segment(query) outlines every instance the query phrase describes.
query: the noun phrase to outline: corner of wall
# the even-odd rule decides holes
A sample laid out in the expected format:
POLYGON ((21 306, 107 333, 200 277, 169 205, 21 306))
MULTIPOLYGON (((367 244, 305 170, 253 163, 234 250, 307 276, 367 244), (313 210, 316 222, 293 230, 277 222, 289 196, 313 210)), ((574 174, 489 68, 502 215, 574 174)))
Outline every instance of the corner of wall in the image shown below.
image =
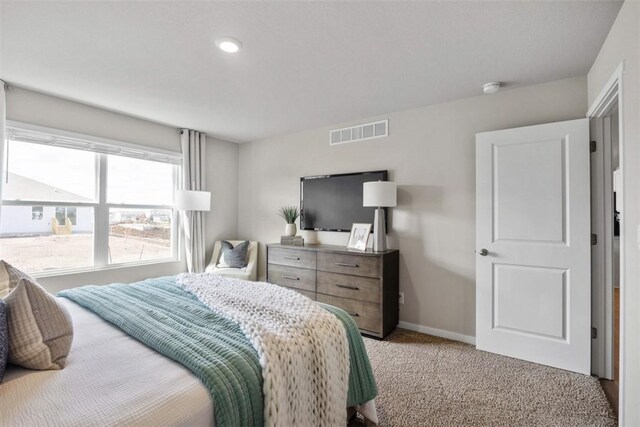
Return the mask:
POLYGON ((238 234, 238 199, 239 195, 238 186, 239 152, 239 144, 213 138, 207 138, 207 155, 206 187, 212 194, 212 209, 206 216, 206 263, 210 259, 213 249, 214 241, 222 239, 235 239, 238 234))

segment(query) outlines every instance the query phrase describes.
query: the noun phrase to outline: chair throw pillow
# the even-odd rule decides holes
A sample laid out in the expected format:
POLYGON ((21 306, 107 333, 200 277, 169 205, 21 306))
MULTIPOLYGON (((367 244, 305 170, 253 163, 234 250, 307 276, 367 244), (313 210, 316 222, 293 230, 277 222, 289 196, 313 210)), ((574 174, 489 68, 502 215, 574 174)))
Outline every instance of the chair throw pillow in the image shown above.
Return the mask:
POLYGON ((0 298, 0 384, 2 381, 8 360, 8 333, 7 326, 6 307, 6 303, 0 298))
POLYGON ((7 312, 8 336, 8 362, 30 369, 41 370, 57 370, 65 367, 67 357, 70 351, 73 335, 73 328, 71 318, 66 308, 34 280, 24 273, 4 261, 0 261, 0 296, 6 304, 7 312))
POLYGON ((219 268, 243 268, 247 266, 247 253, 249 245, 249 241, 244 241, 238 244, 234 247, 229 241, 222 241, 221 244, 220 257, 217 266, 219 268))

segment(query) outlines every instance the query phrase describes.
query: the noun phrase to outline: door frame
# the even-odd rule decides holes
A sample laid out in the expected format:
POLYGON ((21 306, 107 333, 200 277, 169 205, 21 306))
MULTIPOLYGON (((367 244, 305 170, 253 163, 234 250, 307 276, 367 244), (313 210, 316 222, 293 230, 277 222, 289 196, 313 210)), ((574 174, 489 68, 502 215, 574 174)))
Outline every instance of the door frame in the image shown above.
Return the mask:
MULTIPOLYGON (((592 171, 592 200, 599 201, 592 204, 592 229, 598 236, 600 244, 592 246, 592 288, 593 326, 598 329, 598 338, 593 340, 592 351, 592 372, 602 378, 613 378, 613 291, 610 280, 605 279, 612 269, 611 240, 613 236, 611 220, 605 213, 612 211, 611 201, 604 198, 612 189, 611 147, 610 126, 619 126, 619 173, 624 176, 623 88, 624 60, 618 66, 589 109, 586 116, 593 122, 590 127, 596 133, 591 136, 597 143, 596 155, 592 156, 592 167, 595 162, 603 162, 592 171), (605 117, 615 108, 617 103, 618 119, 617 123, 613 123, 605 117)), ((623 217, 620 226, 620 303, 619 406, 618 410, 620 425, 624 425, 622 418, 624 411, 624 373, 625 369, 624 348, 625 317, 623 313, 626 284, 624 271, 625 253, 624 249, 626 222, 623 217)), ((624 210, 625 197, 623 181, 621 178, 620 192, 624 210)))

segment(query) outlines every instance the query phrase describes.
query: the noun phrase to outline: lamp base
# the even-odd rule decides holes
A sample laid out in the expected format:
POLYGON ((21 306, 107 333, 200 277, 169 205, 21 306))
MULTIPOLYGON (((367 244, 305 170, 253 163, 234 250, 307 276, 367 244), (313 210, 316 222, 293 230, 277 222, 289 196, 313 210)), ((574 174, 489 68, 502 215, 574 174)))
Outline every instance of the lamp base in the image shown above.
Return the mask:
POLYGON ((377 252, 387 250, 386 240, 385 217, 385 212, 384 208, 378 207, 375 211, 374 223, 373 250, 377 252))

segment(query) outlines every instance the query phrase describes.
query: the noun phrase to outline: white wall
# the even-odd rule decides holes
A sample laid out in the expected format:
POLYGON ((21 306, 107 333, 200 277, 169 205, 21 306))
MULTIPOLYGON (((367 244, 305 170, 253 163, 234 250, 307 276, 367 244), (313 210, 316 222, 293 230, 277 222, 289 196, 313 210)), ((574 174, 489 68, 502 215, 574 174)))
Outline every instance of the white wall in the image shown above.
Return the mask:
MULTIPOLYGON (((398 207, 390 210, 390 247, 401 249, 400 288, 405 294, 405 304, 401 305, 400 320, 468 336, 475 335, 475 135, 480 132, 584 117, 587 109, 586 77, 579 77, 523 88, 503 91, 495 95, 483 96, 365 119, 360 122, 389 117, 390 137, 330 147, 328 143, 329 129, 351 125, 347 123, 240 145, 239 178, 239 235, 265 243, 278 241, 283 231, 283 222, 276 214, 277 207, 299 203, 299 177, 309 175, 388 169, 392 180, 398 183, 398 207)), ((321 243, 345 245, 349 233, 317 232, 321 243)), ((261 247, 260 274, 264 277, 265 259, 261 247)))
MULTIPOLYGON (((2 221, 0 224, 0 235, 16 233, 52 233, 52 220, 56 214, 56 206, 43 206, 43 218, 39 220, 32 219, 32 206, 2 206, 2 221)), ((73 233, 79 233, 93 231, 93 221, 94 217, 92 208, 86 208, 78 207, 76 211, 76 224, 72 226, 73 233)))
POLYGON ((637 306, 640 299, 640 251, 638 247, 638 227, 640 223, 640 2, 626 1, 623 5, 615 22, 597 58, 588 74, 588 98, 590 106, 621 62, 625 60, 625 69, 623 79, 621 151, 622 155, 624 211, 622 232, 624 241, 622 250, 624 261, 621 316, 623 338, 621 352, 623 359, 621 370, 623 393, 621 403, 624 407, 621 417, 621 426, 640 426, 640 329, 640 311, 637 306))
MULTIPOLYGON (((12 87, 7 93, 7 119, 113 139, 181 152, 179 131, 175 128, 159 124, 25 89, 12 87)), ((209 254, 212 250, 213 239, 223 236, 235 236, 237 229, 237 182, 238 148, 236 144, 209 138, 207 146, 207 190, 212 192, 213 208, 206 221, 208 242, 207 247, 209 254)), ((90 284, 106 284, 116 282, 130 282, 158 276, 176 274, 186 270, 186 264, 182 255, 182 261, 142 266, 113 268, 104 271, 43 277, 37 280, 52 293, 66 288, 90 284)))

